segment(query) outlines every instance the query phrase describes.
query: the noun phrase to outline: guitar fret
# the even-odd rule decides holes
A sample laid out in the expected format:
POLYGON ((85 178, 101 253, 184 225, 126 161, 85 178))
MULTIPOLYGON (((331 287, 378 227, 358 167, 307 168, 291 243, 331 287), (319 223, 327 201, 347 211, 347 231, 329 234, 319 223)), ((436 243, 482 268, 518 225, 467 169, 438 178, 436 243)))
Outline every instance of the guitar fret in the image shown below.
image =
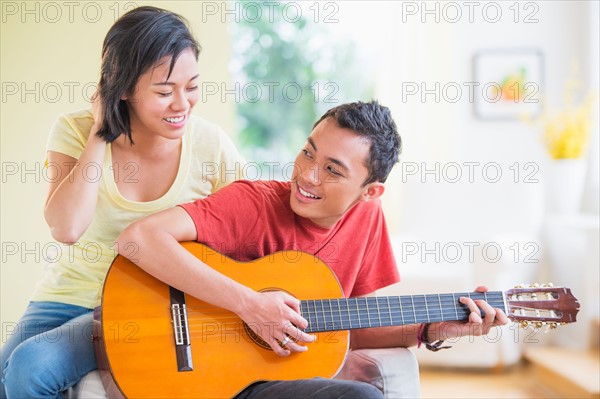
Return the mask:
POLYGON ((404 316, 402 308, 401 303, 400 297, 398 297, 398 305, 400 312, 402 323, 403 324, 405 324, 404 316))
POLYGON ((322 312, 322 322, 323 328, 326 332, 328 329, 328 321, 326 305, 327 304, 325 300, 320 300, 321 304, 322 312))
POLYGON ((306 311, 309 323, 307 328, 306 331, 309 332, 314 330, 314 322, 312 318, 312 313, 310 308, 311 302, 312 301, 303 301, 300 303, 305 304, 306 311))
POLYGON ((430 322, 429 312, 428 305, 427 296, 424 296, 425 308, 427 320, 427 322, 430 322))
POLYGON ((411 320, 411 304, 410 297, 408 296, 400 296, 402 297, 398 297, 399 301, 399 306, 400 306, 405 324, 413 324, 416 322, 413 320, 411 320))
MULTIPOLYGON (((319 309, 318 311, 319 306, 318 306, 320 302, 321 301, 317 300, 315 302, 315 308, 316 324, 317 330, 319 330, 320 332, 321 329, 319 325, 320 318, 319 313, 319 309)), ((321 305, 321 310, 322 308, 322 303, 321 305)))
POLYGON ((340 314, 340 299, 336 299, 335 302, 335 304, 337 308, 337 326, 334 326, 335 329, 341 329, 342 327, 342 320, 340 314))
POLYGON ((380 318, 379 322, 379 326, 389 326, 390 324, 389 306, 386 305, 384 297, 376 297, 376 301, 378 305, 378 311, 380 318), (388 313, 387 315, 385 311, 387 307, 388 313))
POLYGON ((368 307, 367 298, 359 298, 363 303, 367 318, 367 327, 371 327, 370 315, 369 312, 368 307))
POLYGON ((313 310, 314 308, 314 301, 307 301, 307 305, 309 322, 309 329, 310 327, 312 332, 313 331, 315 330, 315 322, 313 318, 314 314, 315 315, 314 311, 311 311, 311 303, 313 306, 313 310))
POLYGON ((335 327, 335 323, 333 318, 332 301, 327 301, 327 302, 329 306, 329 310, 331 321, 331 329, 334 329, 335 327))
POLYGON ((452 295, 454 305, 454 309, 456 317, 456 320, 459 320, 457 308, 457 304, 456 306, 457 301, 455 297, 454 292, 452 295))
POLYGON ((340 329, 348 329, 348 327, 345 323, 345 319, 343 315, 342 314, 342 307, 345 306, 346 302, 345 300, 341 299, 337 299, 338 311, 338 317, 340 321, 340 329))
POLYGON ((412 296, 410 296, 414 318, 415 323, 417 323, 417 319, 416 312, 414 304, 414 297, 412 296))
POLYGON ((350 301, 349 299, 345 301, 346 305, 346 311, 348 315, 348 328, 352 329, 353 327, 351 315, 350 310, 350 301))

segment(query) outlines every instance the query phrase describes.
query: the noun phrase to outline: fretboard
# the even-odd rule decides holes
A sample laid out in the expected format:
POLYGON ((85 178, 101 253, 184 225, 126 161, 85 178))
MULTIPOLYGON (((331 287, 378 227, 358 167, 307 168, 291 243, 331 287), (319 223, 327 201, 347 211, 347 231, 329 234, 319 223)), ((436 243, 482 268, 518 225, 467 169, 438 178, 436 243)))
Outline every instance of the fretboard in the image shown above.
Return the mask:
POLYGON ((346 330, 362 328, 405 325, 429 322, 467 320, 470 312, 468 307, 459 302, 459 297, 469 297, 475 300, 482 299, 486 301, 493 307, 505 311, 504 297, 502 291, 481 293, 476 292, 464 293, 417 295, 377 297, 347 298, 315 300, 301 300, 301 314, 309 323, 306 332, 316 332, 346 330))

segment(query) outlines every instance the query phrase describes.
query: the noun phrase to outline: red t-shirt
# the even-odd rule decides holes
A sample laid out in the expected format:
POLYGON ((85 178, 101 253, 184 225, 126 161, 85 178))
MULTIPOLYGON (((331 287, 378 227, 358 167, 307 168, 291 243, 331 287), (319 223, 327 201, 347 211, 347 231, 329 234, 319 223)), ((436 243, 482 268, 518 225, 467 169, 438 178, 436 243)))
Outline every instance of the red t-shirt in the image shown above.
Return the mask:
POLYGON ((389 239, 381 205, 379 200, 359 203, 353 207, 330 229, 320 227, 308 219, 296 215, 290 207, 290 183, 275 181, 237 181, 204 199, 180 206, 188 212, 195 224, 198 236, 197 241, 205 244, 225 255, 239 261, 250 261, 283 250, 301 250, 315 255, 327 264, 335 273, 347 297, 368 294, 378 289, 399 281, 399 274, 389 239))

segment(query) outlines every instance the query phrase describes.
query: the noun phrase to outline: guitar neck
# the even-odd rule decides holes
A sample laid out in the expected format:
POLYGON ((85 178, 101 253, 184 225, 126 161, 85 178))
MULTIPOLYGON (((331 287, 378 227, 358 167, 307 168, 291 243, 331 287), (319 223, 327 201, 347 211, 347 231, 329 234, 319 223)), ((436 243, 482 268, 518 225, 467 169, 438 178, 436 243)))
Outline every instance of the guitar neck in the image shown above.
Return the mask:
POLYGON ((504 294, 500 291, 481 293, 477 292, 445 294, 417 295, 374 297, 349 298, 314 300, 301 300, 301 314, 309 323, 305 331, 309 333, 389 326, 396 326, 431 322, 468 320, 470 312, 468 307, 459 302, 459 297, 469 297, 475 300, 481 299, 487 302, 493 307, 506 311, 504 294))

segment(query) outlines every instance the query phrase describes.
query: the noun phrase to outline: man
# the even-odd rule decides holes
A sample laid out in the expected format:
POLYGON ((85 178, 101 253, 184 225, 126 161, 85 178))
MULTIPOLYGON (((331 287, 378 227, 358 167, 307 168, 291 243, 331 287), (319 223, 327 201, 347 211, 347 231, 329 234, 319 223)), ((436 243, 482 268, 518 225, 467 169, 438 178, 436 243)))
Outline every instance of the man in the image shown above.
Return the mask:
MULTIPOLYGON (((217 272, 183 249, 177 242, 196 240, 240 261, 252 260, 280 250, 299 249, 312 253, 330 265, 338 278, 346 296, 374 295, 376 290, 400 281, 379 200, 384 191, 384 184, 400 153, 401 141, 389 110, 375 102, 365 103, 359 102, 339 106, 328 111, 316 124, 296 160, 291 182, 236 182, 205 199, 164 211, 132 224, 119 236, 117 243, 122 255, 127 256, 128 244, 134 243, 137 249, 134 261, 147 272, 166 283, 202 300, 236 313, 281 357, 307 350, 314 337, 302 331, 308 323, 300 314, 298 299, 282 292, 256 292, 217 272), (289 325, 298 327, 291 332, 289 325)), ((351 347, 406 347, 426 342, 429 348, 436 349, 440 345, 429 342, 467 335, 487 334, 492 326, 506 324, 508 320, 501 310, 493 308, 484 301, 459 298, 471 311, 468 322, 446 322, 423 325, 352 330, 351 347)), ((319 379, 296 381, 277 381, 254 384, 237 396, 245 398, 280 397, 380 397, 382 393, 367 384, 319 379)))

